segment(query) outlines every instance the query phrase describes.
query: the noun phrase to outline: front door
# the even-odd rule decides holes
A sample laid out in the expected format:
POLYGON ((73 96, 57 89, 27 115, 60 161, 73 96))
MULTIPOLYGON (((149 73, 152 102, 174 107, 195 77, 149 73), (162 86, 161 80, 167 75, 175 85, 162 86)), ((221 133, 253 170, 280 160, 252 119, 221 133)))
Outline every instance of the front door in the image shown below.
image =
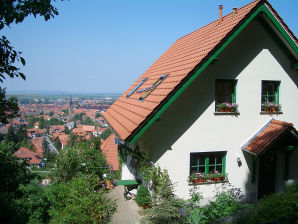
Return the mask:
POLYGON ((263 197, 263 196, 271 194, 275 192, 275 180, 276 160, 276 152, 273 151, 275 150, 270 150, 260 157, 259 169, 258 188, 258 199, 263 197))

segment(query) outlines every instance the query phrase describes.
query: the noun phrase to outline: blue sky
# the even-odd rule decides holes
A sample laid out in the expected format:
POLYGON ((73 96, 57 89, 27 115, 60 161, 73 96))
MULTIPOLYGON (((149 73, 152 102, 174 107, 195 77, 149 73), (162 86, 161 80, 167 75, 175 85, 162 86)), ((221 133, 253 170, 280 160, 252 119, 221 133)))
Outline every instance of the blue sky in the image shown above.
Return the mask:
MULTIPOLYGON (((7 87, 7 91, 32 91, 47 90, 86 93, 122 93, 143 73, 147 70, 150 65, 179 38, 217 19, 218 15, 218 5, 223 4, 223 14, 229 14, 234 6, 239 8, 252 0, 211 0, 207 1, 199 0, 103 0, 70 0, 55 3, 60 15, 46 22, 40 17, 28 17, 21 23, 2 30, 1 35, 5 34, 17 51, 23 51, 23 56, 26 60, 26 66, 21 68, 27 78, 26 82, 19 78, 11 79, 7 78, 1 86, 7 87)), ((298 27, 297 0, 272 0, 270 2, 297 37, 298 27)))

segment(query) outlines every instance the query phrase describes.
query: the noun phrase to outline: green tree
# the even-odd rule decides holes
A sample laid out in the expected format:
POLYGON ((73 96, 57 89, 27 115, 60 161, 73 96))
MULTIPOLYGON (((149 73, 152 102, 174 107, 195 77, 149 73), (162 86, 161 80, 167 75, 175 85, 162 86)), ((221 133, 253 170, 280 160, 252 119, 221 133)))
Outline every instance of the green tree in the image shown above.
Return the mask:
MULTIPOLYGON (((58 14, 57 9, 51 5, 51 0, 41 0, 37 1, 27 0, 11 0, 7 1, 1 1, 0 8, 0 30, 4 28, 5 26, 9 27, 10 24, 15 23, 19 23, 23 21, 28 15, 39 16, 43 16, 46 21, 58 14)), ((16 67, 15 62, 20 61, 24 67, 26 61, 20 56, 21 52, 14 50, 10 43, 4 35, 0 39, 0 82, 2 82, 6 75, 12 78, 21 76, 25 81, 25 75, 19 71, 20 69, 16 67)))
POLYGON ((28 184, 31 180, 35 178, 35 175, 31 173, 31 171, 26 167, 27 163, 24 161, 19 163, 19 159, 13 155, 14 143, 3 143, 3 141, 0 145, 0 206, 0 215, 2 223, 17 223, 17 215, 18 207, 15 201, 16 199, 20 198, 19 188, 21 184, 28 184))
POLYGON ((51 112, 50 110, 49 115, 51 118, 54 114, 54 112, 52 111, 51 112))
POLYGON ((88 116, 87 115, 83 121, 83 124, 86 125, 94 125, 94 123, 92 119, 88 116))
POLYGON ((54 184, 50 186, 49 195, 49 199, 52 205, 49 213, 51 217, 51 223, 56 224, 64 223, 68 223, 79 224, 84 223, 88 224, 99 223, 105 224, 110 222, 112 214, 116 211, 116 203, 106 197, 104 192, 100 190, 96 191, 94 190, 99 188, 98 183, 95 176, 91 176, 80 175, 72 179, 68 182, 64 183, 54 184))
POLYGON ((18 143, 19 142, 23 142, 21 141, 27 140, 27 134, 25 129, 24 126, 20 126, 18 130, 16 135, 18 143))
POLYGON ((82 113, 76 114, 69 120, 71 121, 83 121, 83 116, 86 114, 82 112, 82 113))
POLYGON ((105 140, 112 134, 112 131, 109 129, 106 129, 106 131, 105 129, 101 135, 101 137, 104 141, 105 140))
POLYGON ((81 142, 72 147, 67 147, 59 153, 57 157, 56 164, 56 168, 54 174, 55 179, 61 182, 66 182, 70 180, 80 174, 95 174, 98 178, 102 179, 102 175, 107 172, 106 163, 105 157, 103 155, 100 150, 90 148, 90 145, 86 142, 81 142))
POLYGON ((26 223, 31 224, 44 223, 48 223, 49 217, 48 211, 50 207, 50 203, 49 202, 44 188, 40 186, 39 180, 35 179, 28 184, 23 184, 19 186, 18 191, 21 196, 15 200, 15 204, 17 207, 17 213, 18 223, 26 223))
POLYGON ((93 149, 97 149, 100 150, 101 148, 100 149, 101 144, 101 140, 100 137, 96 137, 92 135, 91 139, 90 140, 91 146, 93 149))
POLYGON ((30 115, 28 119, 28 122, 27 129, 29 129, 33 128, 35 123, 37 120, 35 116, 31 115, 30 115))
MULTIPOLYGON (((18 106, 18 102, 16 97, 11 97, 7 99, 6 97, 6 93, 5 88, 1 88, 0 86, 0 123, 8 124, 8 119, 14 118, 17 114, 19 110, 18 106)), ((0 67, 0 78, 1 76, 1 65, 0 67)), ((0 47, 0 57, 1 55, 1 45, 0 47)), ((1 64, 1 60, 0 58, 0 62, 1 64)), ((1 5, 0 7, 1 9, 1 5)), ((0 79, 1 81, 1 77, 0 79)))
POLYGON ((15 143, 17 142, 17 138, 13 128, 12 125, 10 125, 6 134, 5 139, 6 142, 15 142, 15 143))
POLYGON ((44 129, 46 126, 46 122, 43 116, 39 117, 38 121, 39 123, 38 128, 40 129, 44 129))
POLYGON ((54 147, 58 150, 60 150, 62 147, 62 145, 58 137, 55 141, 54 139, 54 147))
POLYGON ((58 118, 53 117, 51 118, 50 119, 48 122, 49 125, 62 125, 65 123, 63 121, 58 119, 58 118))
POLYGON ((95 118, 97 118, 101 117, 101 114, 97 112, 96 114, 95 112, 95 118))
POLYGON ((69 140, 67 144, 72 147, 77 143, 78 136, 77 136, 72 132, 70 132, 70 135, 69 140))

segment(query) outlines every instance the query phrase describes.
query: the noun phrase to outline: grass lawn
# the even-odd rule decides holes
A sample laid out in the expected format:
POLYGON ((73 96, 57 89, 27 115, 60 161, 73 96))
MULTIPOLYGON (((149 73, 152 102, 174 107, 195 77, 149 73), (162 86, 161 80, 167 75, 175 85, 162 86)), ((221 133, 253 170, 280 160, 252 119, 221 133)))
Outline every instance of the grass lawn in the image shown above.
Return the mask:
POLYGON ((39 175, 42 179, 46 179, 50 172, 51 171, 41 171, 43 172, 39 171, 32 171, 32 173, 35 173, 39 175))

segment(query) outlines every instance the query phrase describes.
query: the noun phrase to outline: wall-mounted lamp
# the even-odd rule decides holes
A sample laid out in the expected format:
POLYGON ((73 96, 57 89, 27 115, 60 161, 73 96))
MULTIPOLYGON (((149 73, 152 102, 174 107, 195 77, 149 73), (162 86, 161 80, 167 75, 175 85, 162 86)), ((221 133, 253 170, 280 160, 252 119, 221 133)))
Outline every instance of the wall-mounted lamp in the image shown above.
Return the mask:
POLYGON ((236 159, 237 162, 239 167, 243 164, 242 163, 239 153, 235 153, 236 159))

